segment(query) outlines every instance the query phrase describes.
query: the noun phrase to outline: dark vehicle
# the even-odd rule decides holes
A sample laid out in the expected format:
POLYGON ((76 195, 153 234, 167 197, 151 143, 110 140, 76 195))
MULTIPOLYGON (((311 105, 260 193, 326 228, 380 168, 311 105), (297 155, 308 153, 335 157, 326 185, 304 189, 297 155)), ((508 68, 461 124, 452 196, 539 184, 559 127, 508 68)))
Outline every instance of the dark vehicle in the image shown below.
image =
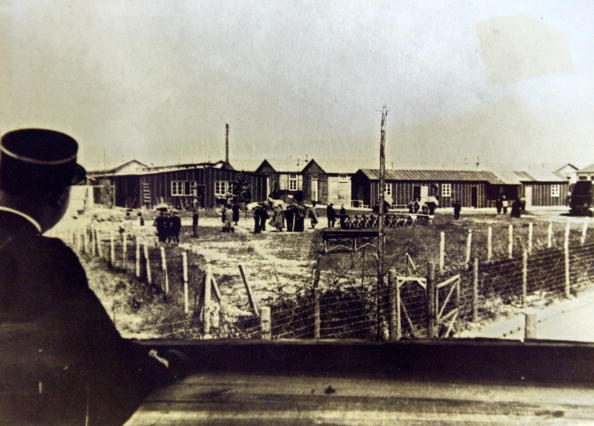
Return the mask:
POLYGON ((591 181, 577 181, 572 191, 570 202, 570 215, 587 216, 592 216, 592 209, 591 211, 593 190, 591 181))

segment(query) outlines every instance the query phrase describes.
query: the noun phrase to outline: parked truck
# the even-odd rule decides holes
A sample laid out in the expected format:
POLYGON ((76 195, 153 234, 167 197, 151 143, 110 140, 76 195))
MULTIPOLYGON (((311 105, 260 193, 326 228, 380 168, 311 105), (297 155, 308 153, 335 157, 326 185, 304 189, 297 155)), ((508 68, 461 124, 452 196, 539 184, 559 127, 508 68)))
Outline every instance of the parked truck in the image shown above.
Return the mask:
POLYGON ((580 216, 592 216, 593 214, 591 209, 592 205, 593 187, 593 183, 590 181, 577 181, 571 193, 570 204, 570 214, 580 216))

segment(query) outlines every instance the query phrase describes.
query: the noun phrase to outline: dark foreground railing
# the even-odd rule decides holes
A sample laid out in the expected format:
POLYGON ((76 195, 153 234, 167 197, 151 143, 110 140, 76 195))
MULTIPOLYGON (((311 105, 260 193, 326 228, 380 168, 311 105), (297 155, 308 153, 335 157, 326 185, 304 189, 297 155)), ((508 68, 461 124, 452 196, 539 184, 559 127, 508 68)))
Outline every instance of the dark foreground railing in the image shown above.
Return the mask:
POLYGON ((179 350, 187 356, 192 370, 213 373, 225 373, 287 375, 334 375, 356 377, 383 377, 393 379, 415 379, 438 381, 486 382, 499 381, 507 383, 554 383, 594 387, 594 344, 556 341, 508 341, 472 339, 443 339, 387 342, 353 341, 346 340, 306 341, 219 340, 194 342, 178 341, 143 341, 139 343, 153 348, 179 350))

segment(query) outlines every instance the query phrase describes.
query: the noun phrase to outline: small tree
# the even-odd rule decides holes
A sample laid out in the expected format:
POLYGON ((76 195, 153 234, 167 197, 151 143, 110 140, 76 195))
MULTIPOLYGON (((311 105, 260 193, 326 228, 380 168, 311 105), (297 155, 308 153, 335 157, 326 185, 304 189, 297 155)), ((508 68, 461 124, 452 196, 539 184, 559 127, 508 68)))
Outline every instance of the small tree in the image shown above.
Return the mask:
POLYGON ((241 172, 233 182, 232 185, 233 202, 238 203, 247 203, 251 202, 251 187, 249 184, 246 174, 241 172))

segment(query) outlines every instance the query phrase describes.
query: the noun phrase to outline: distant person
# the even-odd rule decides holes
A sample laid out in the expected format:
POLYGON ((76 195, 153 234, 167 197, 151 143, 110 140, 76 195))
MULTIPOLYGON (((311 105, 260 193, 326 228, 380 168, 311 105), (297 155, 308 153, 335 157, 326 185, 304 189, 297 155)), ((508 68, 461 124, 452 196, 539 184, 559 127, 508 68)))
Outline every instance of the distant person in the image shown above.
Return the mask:
POLYGON ((232 208, 233 216, 233 221, 235 225, 236 226, 237 226, 240 218, 240 208, 241 210, 239 203, 234 203, 232 208))
POLYGON ((164 228, 165 238, 165 242, 168 244, 172 244, 173 241, 172 236, 172 218, 170 213, 166 211, 165 215, 165 219, 164 224, 165 224, 164 228))
POLYGON ((335 211, 332 203, 329 203, 327 207, 327 216, 328 228, 334 228, 336 219, 336 211, 335 211))
POLYGON ((284 213, 285 217, 287 230, 288 232, 292 232, 294 231, 295 219, 296 210, 295 210, 293 205, 288 205, 286 208, 284 213))
POLYGON ((435 215, 435 211, 437 206, 435 202, 433 201, 429 201, 427 202, 428 214, 432 216, 435 215))
POLYGON ((138 222, 140 227, 144 227, 145 223, 143 216, 141 212, 138 212, 137 214, 138 222))
POLYGON ((341 207, 339 211, 339 220, 340 228, 342 229, 346 229, 346 225, 347 213, 345 208, 344 205, 341 205, 341 207))
POLYGON ((307 213, 307 207, 300 203, 299 202, 296 206, 295 222, 294 231, 297 232, 304 232, 305 224, 305 220, 307 213))
POLYGON ((454 219, 456 220, 460 219, 461 209, 462 207, 460 202, 457 198, 452 204, 452 205, 454 212, 454 219))
POLYGON ((155 219, 152 225, 156 227, 159 242, 165 244, 167 241, 167 236, 168 220, 165 215, 165 211, 161 210, 159 214, 155 219))
POLYGON ((310 221, 311 229, 315 229, 316 226, 318 222, 318 218, 317 213, 315 207, 315 202, 308 210, 308 214, 310 221))
POLYGON ((180 234, 182 226, 181 225, 181 219, 177 212, 173 212, 173 214, 171 218, 170 219, 171 239, 173 244, 175 245, 179 245, 180 239, 180 234))
POLYGON ((505 216, 507 214, 508 210, 509 203, 505 195, 503 195, 502 198, 502 212, 505 216))
POLYGON ((269 218, 267 207, 265 203, 260 203, 260 208, 259 212, 260 216, 260 230, 265 232, 266 228, 266 222, 269 218))
POLYGON ((419 199, 414 199, 412 207, 413 207, 413 214, 417 214, 420 208, 420 206, 419 199))
POLYGON ((235 232, 233 224, 234 216, 233 210, 230 205, 226 207, 224 214, 224 231, 227 232, 235 232))
POLYGON ((257 234, 261 232, 260 219, 261 221, 261 214, 260 210, 262 206, 258 205, 253 209, 254 227, 254 234, 257 234))
POLYGON ((271 224, 275 229, 276 227, 277 232, 281 232, 283 228, 284 217, 282 208, 279 204, 273 208, 272 224, 271 222, 271 224))
POLYGON ((199 215, 198 210, 195 206, 192 210, 192 234, 194 238, 198 238, 198 231, 199 215))
POLYGON ((524 197, 521 197, 520 200, 521 208, 521 213, 524 214, 526 213, 526 201, 524 197))
POLYGON ((522 213, 522 206, 521 202, 519 198, 516 198, 513 202, 511 208, 511 217, 518 218, 520 218, 522 213))
POLYGON ((498 215, 501 214, 503 205, 502 197, 500 196, 498 196, 495 202, 496 211, 498 215))
MULTIPOLYGON (((75 253, 60 240, 42 235, 60 222, 68 208, 71 186, 85 181, 85 170, 76 163, 78 144, 74 139, 62 133, 43 129, 26 129, 5 133, 0 142, 0 302, 2 354, 0 358, 0 374, 3 397, 0 401, 0 423, 8 425, 68 425, 88 423, 98 425, 115 425, 125 423, 153 387, 173 381, 174 375, 166 366, 149 355, 149 349, 122 339, 102 304, 89 287, 86 274, 75 253)), ((159 354, 161 359, 166 358, 171 367, 174 360, 166 354, 159 354)))

